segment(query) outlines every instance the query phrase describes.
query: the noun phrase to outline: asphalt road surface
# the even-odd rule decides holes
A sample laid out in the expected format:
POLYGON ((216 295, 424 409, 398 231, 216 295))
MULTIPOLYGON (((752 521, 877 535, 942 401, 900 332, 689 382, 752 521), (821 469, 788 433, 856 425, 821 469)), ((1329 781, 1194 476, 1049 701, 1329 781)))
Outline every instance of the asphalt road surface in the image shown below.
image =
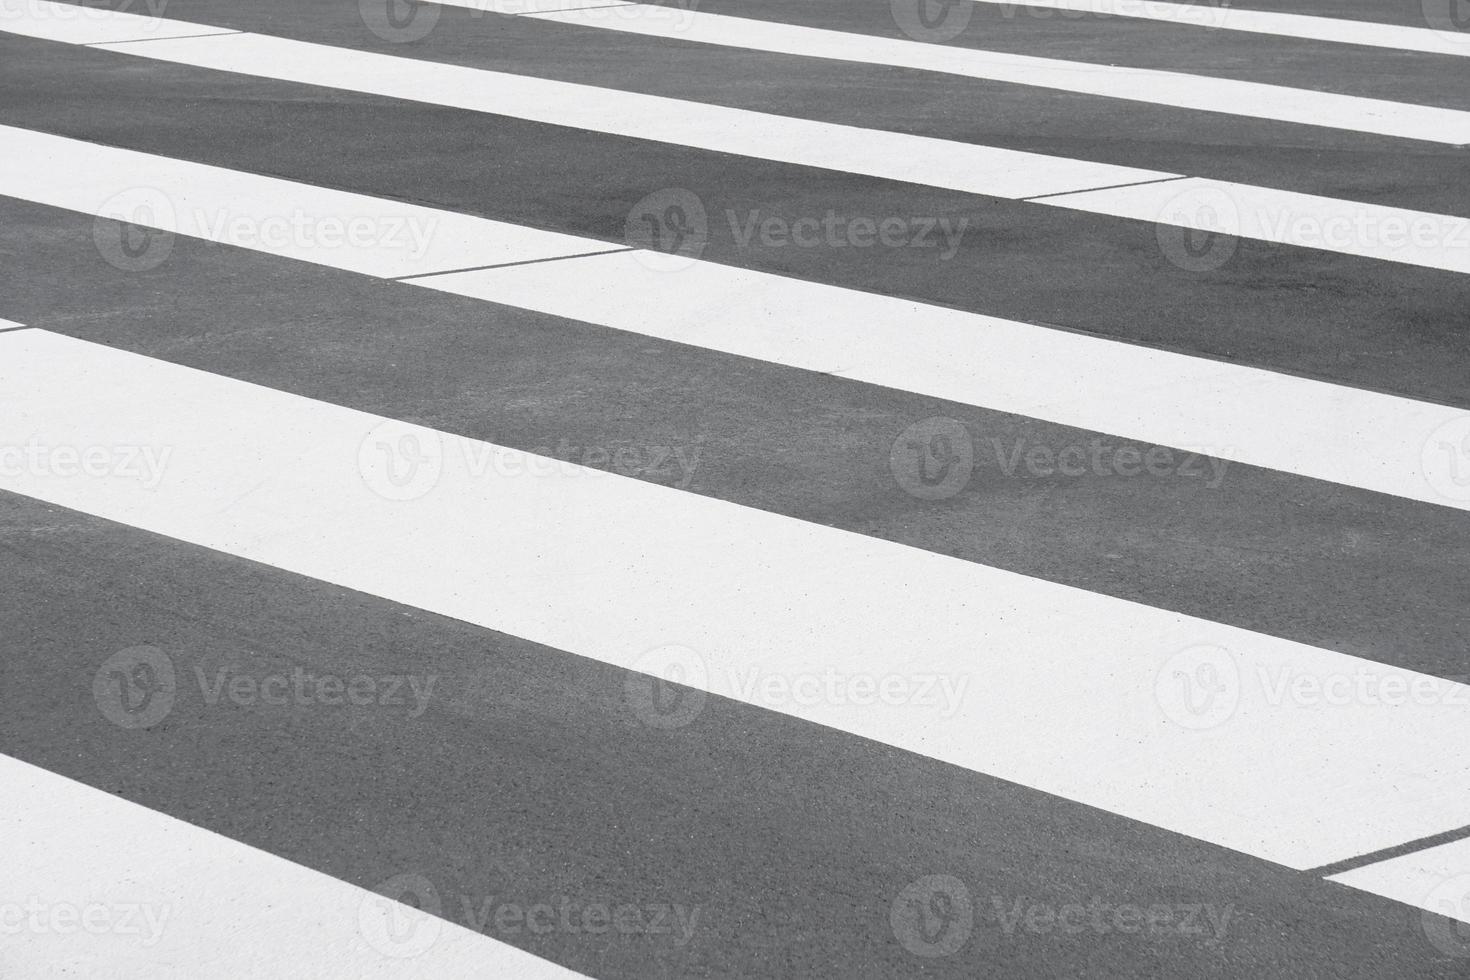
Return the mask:
POLYGON ((0 977, 929 977, 1470 977, 1470 18, 1455 0, 1158 0, 442 0, 110 0, 0 3, 0 977))

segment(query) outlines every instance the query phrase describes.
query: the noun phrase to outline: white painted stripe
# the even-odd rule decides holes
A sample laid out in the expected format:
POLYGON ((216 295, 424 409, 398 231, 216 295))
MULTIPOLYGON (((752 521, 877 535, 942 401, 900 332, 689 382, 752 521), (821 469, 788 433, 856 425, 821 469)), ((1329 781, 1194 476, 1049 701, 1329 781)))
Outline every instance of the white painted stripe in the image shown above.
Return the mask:
POLYGON ((1463 839, 1330 876, 1330 880, 1433 913, 1422 917, 1420 926, 1426 936, 1444 955, 1459 958, 1470 956, 1470 934, 1449 919, 1470 924, 1470 839, 1463 839))
MULTIPOLYGON (((581 129, 1008 198, 1018 198, 1168 177, 1165 173, 827 123, 590 86, 397 57, 241 32, 228 36, 113 46, 109 50, 168 62, 403 99, 581 129)), ((124 20, 135 16, 116 12, 113 16, 124 20)))
MULTIPOLYGON (((1441 505, 1470 509, 1470 483, 1461 474, 1470 416, 1450 408, 1261 370, 718 264, 638 251, 413 280, 415 284, 712 349, 1071 425, 1077 428, 1209 453, 1220 458, 1441 505)), ((224 218, 224 241, 337 268, 364 270, 370 257, 350 247, 322 247, 312 225, 285 244, 243 232, 274 225, 294 212, 338 225, 369 215, 380 228, 436 228, 425 250, 439 269, 466 267, 465 256, 538 255, 543 236, 568 255, 607 250, 607 242, 558 236, 500 223, 26 131, 0 126, 0 144, 16 150, 0 156, 0 194, 66 209, 209 236, 224 218)), ((373 263, 400 273, 407 263, 384 258, 373 263)))
POLYGON ((0 488, 491 628, 624 668, 677 674, 690 685, 1014 781, 1294 867, 1313 867, 1458 826, 1470 795, 1470 759, 1452 749, 1470 738, 1461 685, 836 529, 396 422, 39 330, 0 334, 0 446, 145 448, 169 454, 152 482, 116 468, 85 478, 48 461, 2 470, 0 488), (1305 700, 1303 677, 1328 694, 1305 700))
POLYGON ((0 126, 0 187, 11 188, 27 200, 151 226, 180 234, 386 278, 391 278, 577 254, 611 245, 467 215, 127 151, 0 126))
POLYGON ((1129 186, 1050 197, 1034 202, 1081 211, 1205 230, 1241 238, 1262 240, 1460 273, 1470 273, 1470 219, 1404 209, 1349 204, 1342 200, 1229 182, 1192 178, 1186 180, 1129 186))
POLYGON ((1468 461, 1458 440, 1470 436, 1470 416, 1463 411, 1392 396, 917 303, 701 262, 673 275, 649 268, 638 252, 579 259, 574 266, 529 266, 437 277, 421 284, 440 290, 740 355, 1159 444, 1201 451, 1216 457, 1442 505, 1470 508, 1470 483, 1460 475, 1468 461))
POLYGON ((1453 56, 1470 56, 1470 32, 1455 29, 1447 24, 1444 30, 1271 11, 1258 11, 1231 6, 1224 0, 1207 0, 1197 3, 1178 3, 1161 0, 975 0, 1007 8, 1007 17, 1032 15, 1014 13, 1014 7, 1055 11, 1060 19, 1064 12, 1153 20, 1189 26, 1273 35, 1308 40, 1331 42, 1453 56))
POLYGON ((118 42, 192 36, 222 31, 226 29, 139 15, 117 16, 114 12, 95 7, 30 0, 0 0, 0 31, 41 39, 77 44, 110 44, 118 42))
MULTIPOLYGON (((379 55, 250 34, 221 37, 155 41, 135 47, 118 45, 113 50, 176 63, 376 94, 691 147, 917 183, 995 197, 1035 198, 1048 205, 1191 227, 1200 220, 1219 221, 1221 212, 1238 215, 1231 232, 1239 236, 1458 272, 1470 271, 1470 219, 1199 179, 1181 185, 1177 175, 886 132, 868 130, 618 91, 379 55), (1159 180, 1132 196, 1082 191, 1159 180), (1208 204, 1223 190, 1226 195, 1224 208, 1208 204)), ((466 260, 459 268, 491 263, 466 260)))
POLYGON ((486 11, 509 15, 558 11, 596 6, 613 6, 626 5, 626 0, 485 0, 479 8, 486 11))
MULTIPOLYGON (((1470 112, 1216 77, 1037 57, 792 25, 681 9, 676 15, 653 13, 660 8, 640 4, 610 8, 570 10, 525 15, 538 19, 640 35, 798 56, 907 68, 1167 106, 1456 145, 1470 144, 1470 112)), ((466 5, 457 0, 432 0, 447 5, 466 5)))
MULTIPOLYGON (((502 977, 532 980, 566 980, 580 975, 464 927, 112 795, 5 756, 0 758, 0 856, 7 867, 0 892, 0 926, 5 934, 0 970, 14 977, 108 977, 117 980, 196 980, 200 978, 361 977, 502 977)), ((418 887, 433 902, 421 876, 393 883, 418 887)), ((455 914, 441 896, 445 913, 455 914)))

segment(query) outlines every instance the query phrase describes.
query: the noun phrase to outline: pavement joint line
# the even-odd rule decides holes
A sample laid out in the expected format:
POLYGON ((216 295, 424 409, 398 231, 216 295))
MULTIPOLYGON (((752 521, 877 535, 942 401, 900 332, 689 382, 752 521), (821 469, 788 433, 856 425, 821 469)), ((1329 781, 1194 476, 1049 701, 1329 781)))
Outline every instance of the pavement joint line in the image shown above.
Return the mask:
POLYGON ((1470 837, 1470 825, 1413 840, 1372 852, 1307 870, 1308 874, 1318 877, 1329 878, 1343 873, 1405 856, 1470 837))
POLYGON ((1019 199, 1028 202, 1069 195, 1087 193, 1182 180, 1191 179, 1190 175, 1177 175, 1168 177, 1118 184, 1043 194, 1019 199))
POLYGON ((20 325, 20 326, 0 328, 0 334, 3 334, 17 332, 25 330, 36 329, 35 327, 28 325, 20 325))
MULTIPOLYGON (((634 6, 635 5, 627 2, 615 2, 613 3, 598 4, 581 7, 567 8, 556 12, 567 12, 597 9, 604 9, 610 7, 634 6)), ((542 11, 526 11, 518 13, 508 14, 506 16, 518 17, 546 13, 542 11)))
POLYGON ((637 251, 635 247, 613 249, 588 252, 505 263, 446 270, 400 277, 393 277, 388 280, 402 282, 426 278, 472 272, 559 261, 578 258, 637 251))
POLYGON ((129 44, 144 43, 151 41, 192 39, 219 36, 224 36, 245 33, 239 30, 230 30, 202 34, 148 38, 143 38, 106 42, 92 42, 80 46, 103 46, 129 44))

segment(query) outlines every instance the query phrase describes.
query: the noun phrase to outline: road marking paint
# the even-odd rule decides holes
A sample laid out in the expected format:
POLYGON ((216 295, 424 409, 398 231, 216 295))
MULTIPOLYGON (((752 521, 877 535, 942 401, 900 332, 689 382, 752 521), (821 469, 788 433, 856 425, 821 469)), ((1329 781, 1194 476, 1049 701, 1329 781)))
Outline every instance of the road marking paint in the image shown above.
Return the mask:
POLYGON ((683 146, 1009 198, 1015 198, 1172 176, 1160 172, 835 124, 598 87, 417 60, 255 34, 241 33, 226 36, 110 46, 108 50, 155 60, 426 103, 683 146))
MULTIPOLYGON (((807 27, 680 9, 675 16, 657 15, 658 6, 637 4, 608 10, 567 10, 525 15, 535 19, 653 37, 789 55, 906 68, 1137 102, 1454 145, 1470 144, 1470 112, 1202 75, 1053 59, 807 27)), ((461 5, 455 0, 432 0, 445 5, 461 5)))
POLYGON ((481 11, 514 16, 535 13, 541 13, 597 7, 629 6, 628 0, 479 0, 474 6, 481 11))
POLYGON ((1426 938, 1447 956, 1459 958, 1470 956, 1470 933, 1457 923, 1470 923, 1470 839, 1462 839, 1331 876, 1327 879, 1424 910, 1418 925, 1426 938))
POLYGON ((1281 37, 1357 45, 1453 56, 1470 56, 1470 33, 1462 29, 1438 29, 1241 8, 1228 5, 1228 0, 1206 0, 1196 3, 1176 3, 1163 0, 974 0, 1007 8, 1006 17, 1016 17, 1015 7, 1052 12, 1061 19, 1068 14, 1097 15, 1168 22, 1187 26, 1274 35, 1281 37))
POLYGON ((39 0, 0 0, 0 31, 40 39, 83 45, 149 40, 197 35, 220 28, 142 15, 121 15, 101 8, 39 0))
POLYGON ((1118 217, 1165 223, 1182 228, 1194 228, 1204 236, 1199 256, 1207 269, 1209 241, 1228 245, 1233 238, 1255 239, 1459 273, 1470 273, 1470 219, 1405 209, 1353 205, 1338 199, 1215 180, 1190 178, 1178 181, 1148 183, 1063 194, 1039 200, 1035 203, 1118 217))
MULTIPOLYGON (((10 757, 0 755, 0 837, 6 869, 6 888, 0 899, 0 930, 5 934, 4 965, 18 976, 104 976, 127 980, 209 977, 347 976, 380 978, 497 976, 557 980, 582 976, 463 926, 10 757)), ((450 917, 455 912, 423 876, 407 874, 382 889, 432 908, 437 902, 450 917)))
POLYGON ((1124 343, 709 263, 696 263, 677 273, 659 273, 632 252, 578 260, 573 268, 525 267, 437 277, 424 285, 449 292, 752 358, 1163 445, 1197 449, 1214 457, 1447 506, 1470 508, 1470 457, 1449 432, 1447 450, 1435 438, 1470 416, 1458 409, 1124 343))
POLYGON ((651 673, 1085 803, 1296 868, 1315 867, 1460 825, 1470 784, 1470 761, 1450 749, 1470 736, 1462 685, 857 534, 398 422, 40 330, 7 336, 0 366, 0 445, 156 445, 173 447, 168 465, 152 488, 113 472, 82 477, 50 467, 0 467, 0 488, 455 618, 642 673, 629 675, 630 710, 649 724, 697 724, 700 700, 687 713, 632 682, 651 673), (1357 696, 1305 698, 1302 682, 1321 694, 1359 677, 1357 696), (1414 700, 1379 697, 1390 686, 1414 700))
POLYGON ((497 265, 585 253, 600 242, 457 213, 128 151, 1 126, 0 183, 29 200, 203 239, 384 278, 402 278, 455 269, 497 265), (88 162, 107 169, 88 172, 88 162))
MULTIPOLYGON (((252 34, 236 34, 203 38, 161 39, 136 47, 116 45, 108 49, 175 63, 405 99, 708 150, 865 175, 1195 229, 1228 213, 1236 236, 1457 272, 1470 271, 1470 219, 963 143, 830 124, 664 98, 387 56, 252 34)), ((1170 258, 1189 267, 1196 259, 1187 254, 1170 258)))
MULTIPOLYGON (((0 141, 17 152, 0 156, 0 195, 165 230, 157 248, 166 249, 172 230, 325 266, 384 276, 446 274, 412 280, 412 284, 748 357, 1003 411, 1444 506, 1470 509, 1470 414, 1453 408, 1074 333, 657 252, 606 250, 607 242, 557 235, 505 223, 1 126, 0 141), (375 228, 420 226, 434 230, 420 257, 411 262, 385 248, 322 245, 315 233, 284 240, 241 233, 296 213, 343 226, 364 215, 375 228), (505 268, 459 273, 480 255, 505 268), (600 251, 605 254, 554 262, 531 260, 600 251)), ((111 239, 98 244, 111 261, 127 264, 111 239)), ((154 241, 139 241, 131 257, 146 259, 154 241)))

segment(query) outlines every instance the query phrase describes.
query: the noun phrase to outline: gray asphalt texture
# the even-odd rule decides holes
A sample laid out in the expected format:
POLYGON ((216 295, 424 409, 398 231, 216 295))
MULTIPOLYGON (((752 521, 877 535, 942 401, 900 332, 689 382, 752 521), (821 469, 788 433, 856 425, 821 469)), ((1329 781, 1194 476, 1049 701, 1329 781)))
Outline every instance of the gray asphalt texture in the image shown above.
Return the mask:
MULTIPOLYGON (((368 888, 403 872, 429 877, 457 923, 484 901, 670 904, 700 910, 691 936, 487 932, 594 977, 1466 977, 1470 967, 1425 938, 1426 913, 1058 798, 714 696, 686 728, 650 729, 630 707, 625 672, 536 644, 9 494, 0 494, 0 751, 368 888), (294 671, 438 678, 427 709, 209 704, 193 678, 227 666, 253 676, 294 671), (121 733, 97 711, 91 679, 108 655, 141 644, 165 650, 185 680, 170 718, 152 729, 121 733), (950 956, 916 957, 889 920, 895 898, 927 874, 957 877, 975 900, 974 934, 950 956), (1136 932, 1005 927, 1012 910, 1075 904, 1228 908, 1228 923, 1136 932)), ((927 503, 905 494, 888 470, 893 442, 909 423, 937 415, 963 420, 979 447, 1134 442, 182 238, 157 270, 122 273, 95 251, 92 218, 0 197, 1 317, 213 372, 518 448, 698 449, 698 468, 625 475, 1438 675, 1463 678, 1470 627, 1470 528, 1460 512, 1231 463, 1217 487, 1198 477, 1007 477, 991 458, 954 500, 927 503)), ((1151 225, 346 93, 252 79, 0 35, 0 123, 620 242, 629 207, 661 187, 693 189, 713 214, 969 217, 973 226, 952 261, 916 250, 742 247, 715 221, 705 258, 1470 408, 1466 288, 1456 275, 1248 241, 1222 269, 1196 274, 1169 265, 1151 225)), ((394 54, 1463 215, 1465 150, 906 72, 724 50, 445 9, 428 39, 395 45, 372 35, 351 2, 171 0, 166 16, 394 54)), ((1462 60, 1102 19, 1044 20, 977 6, 973 28, 954 44, 1160 68, 1468 108, 1462 60)), ((888 4, 707 0, 699 9, 897 37, 888 4)), ((1418 25, 1411 7, 1316 2, 1288 9, 1418 25)))

